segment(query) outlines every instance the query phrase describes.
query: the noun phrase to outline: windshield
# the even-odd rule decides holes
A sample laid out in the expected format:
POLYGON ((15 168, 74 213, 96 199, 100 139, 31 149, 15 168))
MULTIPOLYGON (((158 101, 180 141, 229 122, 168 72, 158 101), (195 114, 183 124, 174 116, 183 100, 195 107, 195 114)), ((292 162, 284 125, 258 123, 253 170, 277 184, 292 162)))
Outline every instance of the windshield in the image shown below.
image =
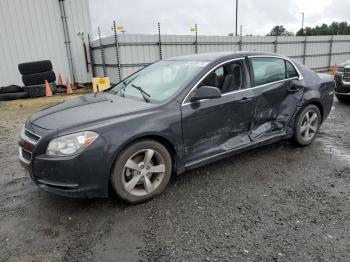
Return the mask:
POLYGON ((179 90, 203 68, 208 62, 202 61, 191 61, 167 60, 157 62, 137 72, 124 80, 112 88, 108 92, 122 96, 129 97, 135 97, 146 101, 147 102, 161 102, 168 99, 179 90))

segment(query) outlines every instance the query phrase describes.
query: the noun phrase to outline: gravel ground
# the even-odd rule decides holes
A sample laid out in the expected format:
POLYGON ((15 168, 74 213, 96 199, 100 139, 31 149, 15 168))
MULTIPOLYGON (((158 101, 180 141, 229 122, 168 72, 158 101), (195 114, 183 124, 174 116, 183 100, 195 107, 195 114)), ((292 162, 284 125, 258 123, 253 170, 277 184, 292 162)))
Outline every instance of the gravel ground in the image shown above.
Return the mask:
POLYGON ((298 148, 285 141, 251 151, 187 172, 181 176, 173 178, 166 191, 159 197, 146 203, 130 207, 113 196, 107 199, 89 200, 70 199, 49 194, 40 190, 31 182, 17 160, 17 143, 20 126, 31 113, 63 99, 55 97, 41 99, 5 102, 0 103, 0 261, 210 261, 350 261, 350 106, 335 102, 335 109, 321 128, 320 134, 310 147, 298 148))

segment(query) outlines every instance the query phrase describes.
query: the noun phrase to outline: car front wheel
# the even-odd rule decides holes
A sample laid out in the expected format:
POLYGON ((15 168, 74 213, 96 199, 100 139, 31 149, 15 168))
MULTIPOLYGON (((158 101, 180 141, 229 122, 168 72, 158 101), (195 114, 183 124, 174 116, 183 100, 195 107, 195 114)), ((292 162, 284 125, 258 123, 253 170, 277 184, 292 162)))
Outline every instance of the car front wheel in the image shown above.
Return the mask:
POLYGON ((308 145, 312 143, 316 137, 318 133, 321 122, 321 116, 320 111, 317 106, 313 105, 308 105, 301 111, 296 119, 295 125, 294 136, 294 141, 299 145, 304 146, 308 145))
POLYGON ((118 157, 111 175, 111 183, 117 195, 124 200, 130 203, 139 203, 150 199, 159 194, 164 190, 168 183, 172 172, 172 159, 167 149, 161 144, 153 140, 142 140, 127 147, 118 157))

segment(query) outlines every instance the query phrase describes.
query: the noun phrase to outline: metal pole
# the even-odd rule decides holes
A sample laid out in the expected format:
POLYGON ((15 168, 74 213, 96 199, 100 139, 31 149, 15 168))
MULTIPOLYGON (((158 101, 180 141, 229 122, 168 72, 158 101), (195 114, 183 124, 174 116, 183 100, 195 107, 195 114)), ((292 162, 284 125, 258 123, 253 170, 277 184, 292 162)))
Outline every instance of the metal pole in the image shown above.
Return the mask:
POLYGON ((84 56, 86 68, 86 72, 89 73, 89 63, 87 55, 87 50, 85 41, 84 32, 82 32, 81 35, 82 36, 83 48, 84 56))
POLYGON ((302 26, 301 27, 302 31, 302 35, 304 35, 304 12, 300 13, 302 14, 302 26))
POLYGON ((119 81, 123 80, 122 79, 120 63, 119 46, 119 44, 117 32, 116 25, 116 21, 113 21, 113 26, 115 42, 116 56, 117 64, 117 68, 119 81))
POLYGON ((242 51, 242 25, 240 25, 240 30, 239 45, 239 51, 242 51))
POLYGON ((161 61, 162 59, 162 50, 161 37, 160 24, 158 21, 158 36, 159 40, 158 38, 159 42, 158 40, 159 52, 159 57, 161 61))
POLYGON ((71 43, 70 38, 68 25, 66 12, 65 7, 65 0, 59 0, 59 4, 61 17, 63 26, 64 37, 66 48, 67 55, 68 59, 68 63, 70 71, 71 77, 72 82, 74 83, 76 82, 75 75, 75 70, 74 66, 72 53, 71 48, 71 43))
POLYGON ((331 63, 333 48, 333 41, 334 35, 332 35, 330 41, 329 56, 328 66, 329 68, 330 69, 332 65, 331 63))
POLYGON ((197 29, 197 24, 195 24, 195 53, 198 54, 198 29, 197 31, 198 27, 197 29))
POLYGON ((92 77, 95 77, 96 73, 95 71, 95 67, 93 55, 93 50, 91 46, 91 38, 89 33, 88 35, 88 43, 89 49, 90 59, 90 63, 92 71, 92 77))
POLYGON ((306 35, 304 41, 303 56, 303 65, 305 65, 306 55, 307 41, 307 37, 306 35))
POLYGON ((238 26, 238 0, 234 0, 236 1, 236 6, 235 11, 236 15, 235 20, 235 35, 238 36, 238 30, 237 32, 238 26))
POLYGON ((276 33, 274 44, 274 53, 277 53, 277 43, 278 37, 276 33))
POLYGON ((103 68, 103 75, 105 78, 107 74, 106 73, 106 66, 104 52, 104 48, 102 42, 100 30, 99 26, 98 28, 98 35, 99 39, 100 49, 101 60, 103 68))

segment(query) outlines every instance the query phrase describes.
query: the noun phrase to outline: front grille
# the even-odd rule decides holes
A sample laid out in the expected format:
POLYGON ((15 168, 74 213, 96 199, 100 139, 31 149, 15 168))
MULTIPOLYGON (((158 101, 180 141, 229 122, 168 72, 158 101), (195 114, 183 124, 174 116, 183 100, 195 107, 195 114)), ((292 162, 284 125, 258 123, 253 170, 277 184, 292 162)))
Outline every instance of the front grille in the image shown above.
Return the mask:
POLYGON ((27 150, 23 149, 25 148, 20 147, 19 150, 19 157, 20 161, 28 165, 31 163, 32 157, 32 153, 27 151, 27 150))
POLYGON ((20 133, 20 137, 21 141, 24 141, 31 144, 35 146, 37 144, 41 137, 38 135, 28 130, 23 126, 20 133))
POLYGON ((26 136, 32 140, 36 142, 40 140, 40 136, 37 135, 27 130, 24 131, 25 136, 26 136))
POLYGON ((23 127, 20 134, 20 139, 19 146, 20 144, 19 155, 20 160, 29 165, 32 159, 32 155, 35 149, 37 144, 41 137, 30 131, 29 131, 23 127))
POLYGON ((28 151, 23 148, 21 148, 22 152, 22 154, 23 158, 29 161, 31 161, 32 153, 28 151))
POLYGON ((350 68, 344 68, 344 72, 343 79, 344 82, 350 82, 350 68))

